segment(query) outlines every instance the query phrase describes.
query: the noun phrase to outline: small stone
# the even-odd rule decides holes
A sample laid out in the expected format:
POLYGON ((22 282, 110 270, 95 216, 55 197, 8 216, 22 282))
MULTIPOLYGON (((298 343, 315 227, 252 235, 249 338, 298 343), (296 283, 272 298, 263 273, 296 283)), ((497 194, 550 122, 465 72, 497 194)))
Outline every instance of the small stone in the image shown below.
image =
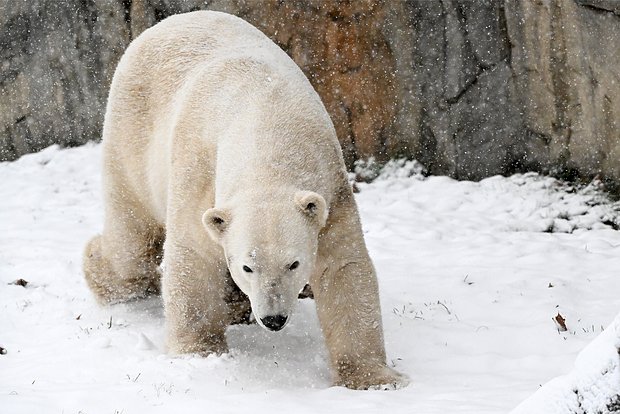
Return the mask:
POLYGON ((11 285, 15 285, 25 287, 27 286, 29 282, 22 278, 21 278, 9 283, 11 285))

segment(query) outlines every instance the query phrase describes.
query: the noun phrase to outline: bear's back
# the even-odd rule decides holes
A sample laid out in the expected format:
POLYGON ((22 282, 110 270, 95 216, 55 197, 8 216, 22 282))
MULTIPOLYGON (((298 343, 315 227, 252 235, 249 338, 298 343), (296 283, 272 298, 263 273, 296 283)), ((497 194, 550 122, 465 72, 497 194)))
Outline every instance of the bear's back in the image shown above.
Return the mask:
MULTIPOLYGON (((266 94, 275 89, 275 81, 271 86, 265 84, 264 80, 280 79, 278 90, 286 96, 285 101, 303 101, 312 107, 313 112, 324 112, 323 106, 304 74, 288 55, 260 31, 240 18, 225 13, 209 11, 198 11, 170 17, 148 29, 132 42, 119 62, 111 87, 109 100, 120 119, 128 113, 141 113, 144 130, 157 130, 157 123, 171 124, 167 119, 182 106, 184 99, 197 99, 190 96, 200 89, 204 93, 233 94, 241 91, 239 98, 266 94)), ((219 109, 226 110, 223 99, 217 99, 219 109)))
POLYGON ((284 53, 261 32, 240 18, 223 13, 210 11, 198 11, 172 16, 145 31, 130 44, 120 61, 113 82, 112 89, 127 90, 139 90, 142 96, 150 98, 156 102, 167 98, 178 91, 192 73, 222 60, 248 55, 265 56, 267 60, 277 60, 281 63, 287 61, 280 55, 284 53))
POLYGON ((254 180, 268 181, 261 174, 290 182, 294 186, 319 192, 327 198, 334 184, 329 180, 320 183, 312 177, 344 176, 342 156, 332 123, 320 99, 301 70, 286 53, 256 28, 239 18, 220 12, 199 11, 170 17, 142 33, 128 48, 119 64, 111 87, 104 129, 104 155, 116 169, 124 169, 128 187, 141 194, 142 204, 152 205, 160 221, 164 216, 170 167, 173 158, 179 163, 190 162, 196 152, 212 159, 203 165, 214 163, 213 155, 217 146, 219 179, 225 178, 239 185, 248 175, 254 180))

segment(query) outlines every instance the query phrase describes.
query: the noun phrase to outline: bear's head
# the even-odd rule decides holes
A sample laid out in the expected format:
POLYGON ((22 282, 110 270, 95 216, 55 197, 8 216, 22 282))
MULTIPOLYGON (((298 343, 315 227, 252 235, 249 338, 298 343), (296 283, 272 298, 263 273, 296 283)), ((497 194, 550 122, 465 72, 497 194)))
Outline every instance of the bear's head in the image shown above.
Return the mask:
POLYGON ((289 320, 296 306, 298 294, 309 280, 315 266, 319 232, 325 225, 328 213, 325 199, 319 194, 309 191, 297 191, 290 197, 274 197, 270 200, 266 199, 238 202, 227 208, 213 208, 206 211, 202 218, 203 224, 212 238, 223 248, 231 275, 236 284, 249 298, 254 316, 260 325, 272 331, 277 331, 283 328, 289 320))

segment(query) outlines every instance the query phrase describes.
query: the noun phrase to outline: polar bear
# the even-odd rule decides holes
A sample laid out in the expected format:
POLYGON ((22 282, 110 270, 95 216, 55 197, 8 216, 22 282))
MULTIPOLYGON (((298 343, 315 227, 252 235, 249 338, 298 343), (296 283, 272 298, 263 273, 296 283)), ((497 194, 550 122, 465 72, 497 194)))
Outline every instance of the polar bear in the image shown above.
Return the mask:
POLYGON ((259 325, 273 332, 282 329, 292 317, 300 290, 310 282, 337 385, 356 389, 403 386, 408 379, 386 365, 377 280, 363 237, 360 222, 334 127, 318 95, 295 63, 260 31, 239 18, 224 13, 199 11, 171 17, 144 32, 128 47, 117 68, 111 86, 103 130, 103 184, 105 212, 103 233, 89 241, 84 254, 84 273, 88 285, 102 304, 115 303, 161 292, 164 301, 168 349, 173 353, 226 353, 225 329, 250 307, 259 325), (230 301, 231 284, 245 293, 230 301))

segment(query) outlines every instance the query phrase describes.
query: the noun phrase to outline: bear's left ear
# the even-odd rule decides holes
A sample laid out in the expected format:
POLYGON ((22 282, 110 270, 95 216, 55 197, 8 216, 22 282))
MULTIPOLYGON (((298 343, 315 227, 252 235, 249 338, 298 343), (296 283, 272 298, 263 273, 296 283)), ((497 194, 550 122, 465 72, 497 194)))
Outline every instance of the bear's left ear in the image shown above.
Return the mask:
POLYGON ((202 217, 202 221, 203 225, 207 231, 214 241, 218 242, 227 229, 230 223, 230 213, 226 210, 211 208, 204 213, 202 217))
POLYGON ((308 217, 317 223, 321 229, 326 223, 328 213, 325 199, 317 193, 309 191, 297 191, 294 197, 295 202, 299 209, 308 217))

